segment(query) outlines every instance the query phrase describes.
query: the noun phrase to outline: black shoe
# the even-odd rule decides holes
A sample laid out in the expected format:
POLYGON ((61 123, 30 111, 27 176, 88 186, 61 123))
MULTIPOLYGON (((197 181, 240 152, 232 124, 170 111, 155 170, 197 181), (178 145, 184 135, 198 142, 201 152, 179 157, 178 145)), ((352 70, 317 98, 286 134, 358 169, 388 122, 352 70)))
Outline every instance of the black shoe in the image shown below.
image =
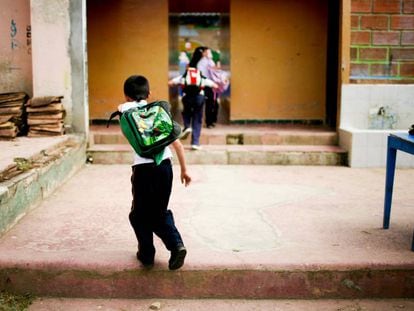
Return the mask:
POLYGON ((172 270, 176 270, 182 267, 184 263, 184 260, 186 256, 187 252, 186 248, 182 245, 179 245, 175 250, 171 251, 171 256, 169 260, 169 269, 172 270))
POLYGON ((153 259, 152 261, 144 260, 141 255, 139 251, 138 251, 136 255, 137 259, 138 259, 145 269, 149 269, 153 268, 154 264, 154 263, 153 259))

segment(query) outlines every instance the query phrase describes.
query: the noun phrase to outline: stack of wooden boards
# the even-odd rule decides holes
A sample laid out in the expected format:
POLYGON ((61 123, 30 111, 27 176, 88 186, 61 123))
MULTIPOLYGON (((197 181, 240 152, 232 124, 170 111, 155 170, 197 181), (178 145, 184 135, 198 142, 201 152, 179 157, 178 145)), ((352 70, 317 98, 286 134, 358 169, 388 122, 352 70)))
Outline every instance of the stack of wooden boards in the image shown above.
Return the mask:
POLYGON ((10 93, 0 94, 0 139, 12 139, 19 135, 25 135, 27 132, 26 114, 25 113, 24 105, 28 97, 26 93, 20 92, 10 93))
POLYGON ((27 102, 27 107, 29 131, 28 133, 28 137, 51 136, 64 135, 64 121, 65 111, 61 102, 62 96, 46 96, 44 97, 34 97, 27 102))

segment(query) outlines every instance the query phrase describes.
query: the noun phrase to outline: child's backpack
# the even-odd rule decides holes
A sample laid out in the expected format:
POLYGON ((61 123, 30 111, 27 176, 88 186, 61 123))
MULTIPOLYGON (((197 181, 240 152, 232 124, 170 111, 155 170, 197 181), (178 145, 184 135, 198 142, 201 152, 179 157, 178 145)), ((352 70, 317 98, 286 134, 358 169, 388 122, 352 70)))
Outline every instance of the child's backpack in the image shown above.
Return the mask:
POLYGON ((120 116, 120 125, 122 132, 136 153, 142 157, 155 159, 154 160, 157 165, 162 161, 164 148, 170 144, 178 138, 181 132, 181 128, 172 118, 169 105, 166 101, 157 101, 142 106, 132 108, 122 113, 118 111, 112 113, 106 126, 109 127, 109 122, 116 116, 120 116))
POLYGON ((197 68, 189 67, 186 71, 183 76, 183 83, 182 85, 184 94, 192 96, 197 95, 198 95, 202 89, 202 81, 203 77, 200 72, 197 68))

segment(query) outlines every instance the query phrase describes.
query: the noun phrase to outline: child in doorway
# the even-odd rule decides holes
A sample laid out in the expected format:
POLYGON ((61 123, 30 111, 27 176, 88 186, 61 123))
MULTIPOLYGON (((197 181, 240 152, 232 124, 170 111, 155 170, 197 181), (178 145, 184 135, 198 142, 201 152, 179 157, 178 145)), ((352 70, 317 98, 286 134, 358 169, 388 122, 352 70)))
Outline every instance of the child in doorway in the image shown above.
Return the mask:
POLYGON ((200 150, 201 148, 199 139, 201 134, 203 111, 205 100, 204 88, 217 88, 218 86, 215 82, 203 76, 197 68, 197 64, 203 56, 206 48, 204 47, 197 47, 195 50, 186 72, 182 75, 175 77, 168 82, 169 86, 177 85, 180 84, 184 86, 183 90, 184 94, 183 99, 182 97, 183 109, 182 114, 184 126, 183 134, 181 138, 185 138, 192 132, 191 141, 191 148, 194 150, 200 150), (194 77, 195 86, 186 86, 186 80, 188 77, 189 70, 192 70, 194 77))
MULTIPOLYGON (((205 90, 205 119, 206 127, 210 129, 214 127, 217 121, 218 112, 218 108, 219 108, 216 94, 211 87, 205 87, 204 92, 205 90)), ((205 49, 202 57, 198 63, 197 67, 201 72, 203 76, 213 81, 213 78, 211 74, 211 70, 213 70, 217 67, 213 59, 213 55, 211 49, 207 47, 204 47, 205 49)))
MULTIPOLYGON (((131 179, 133 200, 129 218, 131 224, 134 230, 138 243, 137 259, 141 262, 144 267, 149 268, 153 267, 154 263, 155 249, 153 243, 153 232, 159 237, 171 253, 169 261, 169 269, 174 270, 179 269, 184 264, 184 260, 187 252, 180 234, 175 225, 173 215, 171 210, 167 209, 172 188, 173 175, 171 157, 172 159, 172 153, 169 147, 166 147, 163 154, 163 161, 157 166, 152 158, 144 158, 135 153, 131 179)), ((143 76, 134 75, 128 78, 124 84, 124 91, 126 102, 118 106, 118 111, 123 112, 131 108, 146 105, 150 92, 148 80, 143 76)), ((191 179, 187 172, 184 154, 184 149, 180 141, 176 140, 171 145, 175 150, 181 169, 181 182, 186 186, 190 185, 191 179)))

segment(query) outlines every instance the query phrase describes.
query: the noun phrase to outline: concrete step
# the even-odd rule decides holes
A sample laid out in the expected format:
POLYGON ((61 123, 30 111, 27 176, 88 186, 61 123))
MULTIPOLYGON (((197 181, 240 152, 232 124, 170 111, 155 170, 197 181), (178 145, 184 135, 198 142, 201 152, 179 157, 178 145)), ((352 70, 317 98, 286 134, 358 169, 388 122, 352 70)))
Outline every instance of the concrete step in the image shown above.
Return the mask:
MULTIPOLYGON (((187 152, 186 156, 188 164, 247 164, 270 165, 347 165, 347 152, 337 146, 338 137, 335 131, 322 127, 270 125, 262 125, 219 125, 212 129, 203 129, 200 140, 203 150, 195 152, 187 152)), ((127 142, 120 131, 119 126, 112 126, 108 129, 101 126, 93 126, 91 132, 88 156, 95 163, 102 164, 131 163, 133 155, 127 142)), ((182 141, 187 150, 190 150, 190 137, 182 141)))
POLYGON ((98 310, 114 311, 125 310, 152 310, 175 311, 179 310, 184 311, 209 311, 213 310, 230 311, 236 310, 241 311, 251 311, 255 310, 268 311, 272 310, 295 311, 322 311, 320 310, 355 311, 359 310, 370 311, 414 310, 414 299, 376 299, 348 300, 344 299, 336 300, 321 299, 317 300, 295 300, 291 299, 281 300, 270 299, 266 300, 232 299, 164 299, 87 299, 37 298, 30 307, 28 311, 40 311, 73 310, 81 311, 98 310))
POLYGON ((79 135, 66 135, 62 136, 33 138, 31 137, 19 137, 12 141, 0 141, 0 236, 8 230, 32 209, 36 207, 41 201, 51 195, 55 189, 70 178, 78 170, 85 164, 86 156, 86 142, 84 137, 79 135))
POLYGON ((46 258, 42 264, 31 262, 23 264, 9 264, 8 269, 3 262, 0 272, 1 289, 17 294, 31 293, 36 296, 98 298, 109 297, 113 298, 142 299, 154 297, 168 299, 197 299, 201 298, 222 299, 352 299, 375 298, 412 298, 414 294, 414 287, 412 283, 414 272, 412 268, 395 270, 389 267, 378 267, 368 266, 358 269, 350 268, 330 269, 323 265, 314 269, 283 268, 262 270, 258 268, 233 269, 226 267, 211 269, 206 268, 196 271, 188 269, 176 272, 160 269, 148 271, 130 265, 129 267, 113 263, 111 267, 99 267, 91 261, 89 267, 80 265, 72 258, 73 263, 69 265, 64 262, 48 262, 46 258))
MULTIPOLYGON (((347 152, 338 146, 302 145, 203 145, 201 150, 193 151, 189 145, 185 146, 186 151, 186 159, 188 164, 212 164, 275 165, 347 165, 347 152)), ((131 164, 133 156, 130 146, 125 144, 94 144, 87 149, 88 157, 93 163, 100 164, 131 164)))
MULTIPOLYGON (((224 145, 228 144, 233 145, 322 145, 337 145, 338 141, 338 136, 336 132, 332 130, 321 128, 293 127, 271 126, 256 126, 252 125, 248 126, 229 126, 221 125, 212 129, 203 129, 201 133, 200 142, 203 145, 224 145)), ((92 128, 91 135, 90 144, 128 144, 117 126, 109 130, 105 128, 96 126, 92 128)), ((183 144, 190 145, 190 136, 187 139, 183 140, 183 144)))

